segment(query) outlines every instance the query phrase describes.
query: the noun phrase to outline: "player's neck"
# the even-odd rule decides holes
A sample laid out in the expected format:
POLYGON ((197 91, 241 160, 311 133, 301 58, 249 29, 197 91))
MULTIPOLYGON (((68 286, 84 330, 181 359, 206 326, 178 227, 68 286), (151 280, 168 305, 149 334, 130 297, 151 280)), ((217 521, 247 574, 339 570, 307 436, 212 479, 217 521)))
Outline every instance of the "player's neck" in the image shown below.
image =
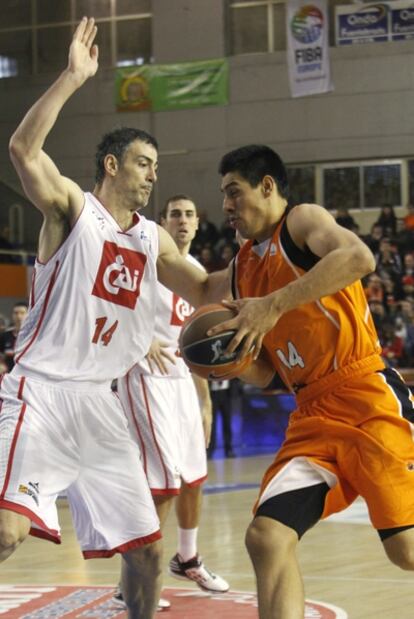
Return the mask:
POLYGON ((111 195, 111 192, 105 190, 101 187, 95 186, 93 194, 112 216, 122 230, 128 230, 133 224, 135 211, 133 208, 119 200, 119 197, 115 195, 111 195))

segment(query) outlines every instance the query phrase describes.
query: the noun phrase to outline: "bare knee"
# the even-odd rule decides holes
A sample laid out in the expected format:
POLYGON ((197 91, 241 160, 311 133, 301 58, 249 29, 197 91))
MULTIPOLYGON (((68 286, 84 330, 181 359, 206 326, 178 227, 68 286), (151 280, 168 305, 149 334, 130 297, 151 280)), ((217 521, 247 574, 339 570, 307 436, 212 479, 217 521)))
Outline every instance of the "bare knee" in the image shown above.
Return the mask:
POLYGON ((392 563, 404 570, 409 571, 414 571, 414 528, 399 533, 390 537, 383 542, 384 548, 388 557, 392 563))
POLYGON ((122 555, 129 568, 140 573, 145 572, 147 575, 150 571, 153 576, 157 576, 161 571, 162 549, 162 541, 158 541, 138 548, 137 548, 122 555))
POLYGON ((29 533, 31 524, 29 519, 19 514, 5 510, 0 510, 0 561, 4 560, 10 556, 18 546, 22 543, 29 533))
POLYGON ((245 542, 248 552, 253 562, 265 558, 267 554, 277 556, 282 560, 286 557, 295 552, 298 536, 294 530, 281 523, 266 517, 260 516, 254 519, 249 526, 246 533, 245 542))

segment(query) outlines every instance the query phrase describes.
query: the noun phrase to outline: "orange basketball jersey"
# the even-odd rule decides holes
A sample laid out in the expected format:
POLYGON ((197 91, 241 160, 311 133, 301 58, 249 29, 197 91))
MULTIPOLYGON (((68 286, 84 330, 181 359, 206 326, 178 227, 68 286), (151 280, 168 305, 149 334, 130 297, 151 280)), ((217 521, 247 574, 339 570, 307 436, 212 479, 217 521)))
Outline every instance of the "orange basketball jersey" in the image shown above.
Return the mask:
MULTIPOLYGON (((291 390, 296 392, 344 367, 369 357, 375 359, 376 370, 384 367, 378 355, 381 351, 373 321, 361 283, 357 282, 336 293, 299 307, 284 314, 275 326, 264 338, 263 344, 280 376, 291 390)), ((303 251, 292 242, 284 217, 270 239, 260 244, 254 244, 249 240, 240 250, 235 261, 234 284, 233 294, 236 298, 264 296, 285 286, 294 280, 299 278, 320 259, 309 250, 303 251)))

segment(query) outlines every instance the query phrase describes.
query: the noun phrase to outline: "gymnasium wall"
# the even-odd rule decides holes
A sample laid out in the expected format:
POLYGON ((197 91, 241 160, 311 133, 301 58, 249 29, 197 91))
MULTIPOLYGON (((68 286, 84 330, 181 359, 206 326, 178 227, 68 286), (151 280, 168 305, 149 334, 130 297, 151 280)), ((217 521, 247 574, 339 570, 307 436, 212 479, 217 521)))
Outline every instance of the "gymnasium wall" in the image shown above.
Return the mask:
MULTIPOLYGON (((227 150, 249 142, 264 142, 277 149, 288 163, 331 161, 342 161, 347 159, 400 157, 414 154, 414 50, 412 41, 331 48, 331 67, 335 90, 328 94, 294 99, 290 98, 285 52, 230 57, 230 89, 228 106, 151 114, 146 112, 117 114, 114 110, 113 71, 103 69, 78 92, 65 108, 45 147, 63 171, 87 189, 93 188, 94 148, 102 133, 116 125, 138 126, 155 134, 161 146, 159 182, 146 214, 156 215, 165 198, 172 193, 185 192, 195 197, 200 208, 207 209, 212 219, 221 223, 221 198, 217 165, 220 158, 227 150)), ((153 0, 153 42, 155 62, 164 63, 222 57, 226 52, 224 0, 173 0, 153 0)), ((0 79, 0 160, 1 178, 12 187, 18 187, 18 182, 9 162, 6 148, 9 136, 29 106, 47 87, 55 75, 24 79, 0 79)), ((28 232, 34 243, 39 225, 38 218, 28 232)), ((362 233, 371 221, 362 219, 362 233)))

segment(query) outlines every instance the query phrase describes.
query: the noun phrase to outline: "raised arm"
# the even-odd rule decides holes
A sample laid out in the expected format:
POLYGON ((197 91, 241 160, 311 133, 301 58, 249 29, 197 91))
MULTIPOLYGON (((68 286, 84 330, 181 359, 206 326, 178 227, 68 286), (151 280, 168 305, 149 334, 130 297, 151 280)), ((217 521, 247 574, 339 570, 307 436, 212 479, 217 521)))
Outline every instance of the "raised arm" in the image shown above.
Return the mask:
POLYGON ((162 227, 158 225, 160 250, 157 262, 158 278, 161 283, 196 307, 210 303, 219 303, 224 299, 231 299, 230 282, 230 277, 228 269, 208 274, 193 265, 179 254, 176 244, 168 233, 162 227))
POLYGON ((27 196, 46 217, 51 217, 57 222, 61 222, 62 228, 71 224, 81 210, 83 203, 83 195, 76 183, 61 175, 55 164, 43 149, 45 139, 54 125, 63 106, 73 93, 80 88, 85 81, 96 73, 98 65, 98 48, 93 43, 97 30, 93 19, 83 18, 75 31, 69 52, 68 66, 52 85, 27 113, 11 138, 9 147, 11 159, 20 178, 27 196))

